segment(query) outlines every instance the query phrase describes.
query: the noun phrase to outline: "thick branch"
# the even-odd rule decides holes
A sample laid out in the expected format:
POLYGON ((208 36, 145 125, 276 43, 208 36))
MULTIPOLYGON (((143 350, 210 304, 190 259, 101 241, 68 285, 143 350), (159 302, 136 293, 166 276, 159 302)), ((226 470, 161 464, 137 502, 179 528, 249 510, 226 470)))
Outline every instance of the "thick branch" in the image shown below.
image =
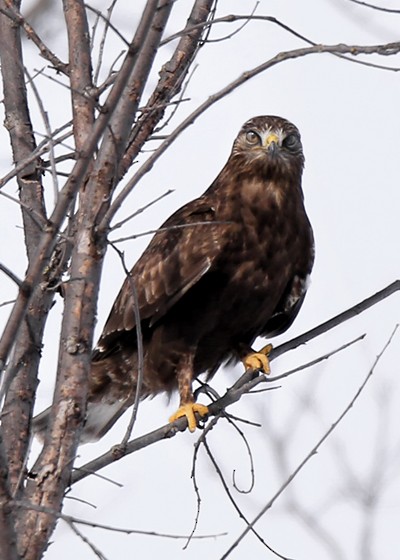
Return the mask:
POLYGON ((146 141, 162 118, 168 104, 179 91, 198 50, 201 38, 213 4, 215 0, 196 0, 186 25, 190 31, 184 31, 171 59, 162 67, 158 83, 146 106, 131 133, 129 145, 122 160, 119 172, 120 178, 124 175, 146 141))
MULTIPOLYGON (((37 372, 40 356, 42 334, 53 295, 48 293, 44 299, 40 288, 35 289, 37 305, 30 308, 25 321, 16 325, 10 345, 17 340, 15 352, 8 366, 14 377, 8 392, 3 411, 2 426, 4 445, 9 467, 8 482, 14 495, 17 491, 29 447, 29 429, 37 380, 37 372), (17 328, 19 328, 19 335, 17 339, 17 328)), ((6 126, 9 131, 14 158, 16 165, 30 157, 36 149, 29 112, 23 65, 22 50, 19 27, 2 11, 0 15, 0 46, 1 68, 3 80, 6 126)), ((37 155, 31 162, 22 169, 17 176, 25 236, 25 243, 29 261, 32 262, 42 234, 40 223, 46 222, 39 158, 37 155)), ((18 285, 22 299, 26 301, 32 290, 25 282, 18 285)), ((5 9, 6 2, 0 0, 0 8, 5 9)), ((11 6, 11 1, 6 4, 11 6)))
MULTIPOLYGON (((23 56, 19 29, 5 13, 0 13, 0 55, 3 84, 5 113, 6 117, 5 125, 9 132, 14 159, 16 164, 28 157, 36 148, 29 112, 23 67, 23 56)), ((38 157, 24 169, 18 176, 18 184, 20 191, 20 197, 22 202, 37 213, 45 217, 44 201, 41 183, 41 175, 39 169, 40 161, 38 157)), ((22 214, 24 222, 25 241, 29 260, 33 257, 40 238, 41 232, 34 220, 29 216, 29 212, 23 209, 22 214)), ((0 9, 5 10, 6 6, 4 0, 0 0, 0 9)))
MULTIPOLYGON (((121 95, 110 123, 109 129, 103 140, 91 179, 94 182, 102 181, 108 188, 111 194, 119 179, 118 170, 129 140, 129 136, 132 124, 135 120, 140 100, 150 72, 166 25, 173 5, 173 0, 161 0, 157 3, 153 1, 148 2, 145 12, 139 25, 132 43, 132 49, 135 53, 135 60, 131 66, 128 80, 125 88, 121 95)), ((121 71, 125 70, 126 60, 123 65, 121 71)))
POLYGON ((17 552, 15 528, 14 510, 8 482, 7 461, 0 432, 0 548, 2 560, 20 560, 17 552))
MULTIPOLYGON (((34 286, 40 282, 43 271, 48 265, 56 242, 56 236, 61 227, 66 215, 74 200, 79 189, 87 174, 91 158, 97 147, 99 141, 105 130, 125 88, 136 60, 139 45, 133 42, 126 56, 122 67, 117 77, 100 114, 94 123, 92 131, 85 145, 85 150, 82 150, 72 171, 65 185, 59 195, 57 203, 42 235, 35 254, 35 258, 31 261, 23 284, 20 290, 15 304, 6 324, 0 343, 0 370, 4 367, 26 312, 34 286)), ((153 11, 157 9, 157 1, 153 0, 148 2, 144 11, 142 20, 149 20, 148 25, 152 22, 153 11)), ((0 32, 0 41, 4 38, 0 32)))
POLYGON ((84 4, 81 0, 63 0, 64 12, 67 27, 69 47, 69 69, 71 89, 73 116, 73 125, 75 144, 78 152, 84 149, 86 140, 92 128, 94 120, 94 106, 95 102, 89 94, 93 89, 89 31, 84 4))
MULTIPOLYGON (((111 118, 112 132, 108 132, 100 150, 93 173, 89 177, 80 200, 77 221, 77 232, 75 236, 70 268, 71 280, 66 288, 56 387, 49 428, 44 447, 34 467, 38 477, 28 483, 25 497, 34 505, 43 505, 56 513, 61 510, 63 497, 68 484, 86 410, 87 380, 90 367, 93 332, 96 313, 98 290, 105 246, 105 238, 95 229, 102 212, 109 204, 109 192, 118 155, 118 144, 123 140, 125 121, 135 117, 121 114, 121 105, 128 100, 133 104, 138 101, 133 92, 134 85, 139 96, 149 69, 149 61, 141 59, 143 55, 149 56, 148 47, 156 50, 172 2, 164 0, 156 11, 149 29, 147 20, 143 25, 148 32, 144 37, 144 43, 140 43, 139 53, 133 65, 133 74, 139 82, 133 82, 126 70, 131 68, 131 57, 127 57, 121 71, 122 75, 127 76, 126 86, 111 118)), ((22 513, 19 524, 23 537, 20 547, 22 556, 27 560, 34 560, 41 555, 55 526, 58 516, 29 510, 22 513)), ((69 14, 72 22, 77 14, 69 14)))

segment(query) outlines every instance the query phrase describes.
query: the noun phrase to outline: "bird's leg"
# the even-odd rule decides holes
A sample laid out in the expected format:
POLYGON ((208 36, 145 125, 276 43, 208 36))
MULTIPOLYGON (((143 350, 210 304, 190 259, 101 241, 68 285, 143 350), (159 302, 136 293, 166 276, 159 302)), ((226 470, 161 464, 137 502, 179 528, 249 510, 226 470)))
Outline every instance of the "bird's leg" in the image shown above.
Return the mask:
POLYGON ((192 387, 192 360, 187 359, 187 363, 183 364, 181 363, 177 373, 178 385, 180 400, 180 405, 177 411, 171 416, 169 420, 171 423, 178 419, 185 416, 187 418, 189 430, 193 433, 197 426, 197 421, 195 415, 196 412, 202 417, 208 415, 208 407, 204 405, 195 402, 192 387))
POLYGON ((272 350, 272 345, 268 344, 257 352, 252 351, 252 352, 245 355, 242 361, 246 369, 252 369, 261 370, 263 373, 268 374, 270 373, 270 366, 269 362, 268 357, 272 350))

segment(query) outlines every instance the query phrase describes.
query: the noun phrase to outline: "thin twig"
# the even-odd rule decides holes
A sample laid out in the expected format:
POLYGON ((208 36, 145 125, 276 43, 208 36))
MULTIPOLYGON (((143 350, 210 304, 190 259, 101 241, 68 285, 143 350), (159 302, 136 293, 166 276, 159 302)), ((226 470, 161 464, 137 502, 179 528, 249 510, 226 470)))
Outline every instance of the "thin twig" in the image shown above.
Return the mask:
MULTIPOLYGON (((214 39, 210 39, 208 36, 204 41, 207 43, 213 43, 225 41, 232 38, 239 33, 254 19, 254 15, 259 5, 257 1, 251 13, 239 27, 232 32, 222 37, 214 39)), ((211 31, 211 24, 216 23, 217 18, 213 18, 213 19, 209 27, 211 31)))
POLYGON ((5 274, 20 288, 23 286, 23 282, 7 267, 1 263, 0 264, 0 270, 5 274))
POLYGON ((101 560, 108 560, 106 556, 98 549, 95 544, 79 530, 72 521, 65 519, 63 519, 64 521, 79 538, 86 544, 87 544, 94 554, 101 560))
POLYGON ((270 377, 267 378, 268 382, 274 382, 280 380, 300 371, 307 369, 325 360, 358 342, 365 338, 366 334, 362 334, 356 338, 346 343, 335 349, 330 351, 323 355, 311 361, 301 365, 297 367, 282 374, 270 377))
POLYGON ((36 32, 17 9, 15 3, 8 3, 8 10, 0 9, 0 13, 2 13, 24 29, 26 35, 38 48, 42 57, 52 64, 53 67, 58 71, 68 76, 68 64, 63 63, 44 43, 40 38, 36 32))
POLYGON ((46 218, 41 214, 19 199, 12 196, 7 193, 3 190, 0 190, 0 195, 10 201, 16 204, 21 208, 29 212, 29 215, 32 221, 37 225, 40 230, 44 229, 47 223, 46 218))
POLYGON ((113 225, 110 229, 111 232, 123 226, 129 221, 139 215, 145 211, 149 208, 157 203, 167 196, 174 192, 174 189, 170 189, 165 192, 148 203, 138 209, 127 217, 113 225))
POLYGON ((15 303, 15 299, 13 300, 5 301, 1 303, 0 302, 0 307, 1 307, 13 304, 15 303))
MULTIPOLYGON (((242 511, 239 507, 236 501, 233 497, 231 493, 220 468, 211 451, 207 441, 202 433, 201 439, 208 456, 212 463, 222 484, 223 488, 235 510, 236 510, 240 518, 244 520, 244 522, 250 525, 242 511)), ((284 556, 279 553, 268 544, 258 532, 254 530, 254 526, 251 529, 253 533, 264 546, 277 557, 283 560, 293 560, 288 557, 284 556)))
POLYGON ((218 421, 220 417, 214 417, 205 428, 202 435, 194 445, 194 449, 192 461, 192 465, 191 476, 193 486, 196 497, 196 502, 197 504, 195 517, 192 529, 183 548, 183 551, 187 549, 192 539, 195 538, 195 531, 196 531, 200 515, 201 507, 201 498, 199 486, 197 485, 196 470, 197 459, 201 444, 207 433, 211 431, 218 421))
MULTIPOLYGON (((45 138, 30 155, 22 160, 8 173, 0 179, 0 188, 2 187, 22 171, 34 161, 38 159, 42 155, 48 151, 48 146, 50 138, 45 137, 45 138)), ((72 131, 69 131, 62 136, 58 139, 55 139, 56 135, 63 131, 67 127, 71 126, 71 122, 67 123, 53 132, 51 136, 51 141, 52 141, 54 145, 58 144, 62 144, 66 139, 72 136, 72 131)))
POLYGON ((129 236, 111 240, 110 243, 118 243, 136 239, 144 236, 151 235, 164 231, 168 231, 178 229, 188 228, 193 227, 207 225, 211 225, 213 226, 218 224, 221 225, 229 223, 225 221, 205 221, 203 222, 193 222, 189 224, 180 224, 172 226, 162 227, 152 230, 150 230, 136 234, 133 234, 129 236))
POLYGON ((120 258, 132 294, 133 310, 135 321, 135 325, 137 349, 138 360, 137 371, 137 375, 135 395, 131 416, 126 432, 121 442, 118 447, 122 451, 125 449, 132 432, 136 419, 141 397, 141 391, 144 373, 144 352, 140 313, 138 303, 138 296, 135 283, 126 265, 123 253, 120 251, 112 244, 113 249, 115 250, 120 258))
MULTIPOLYGON (((104 20, 104 28, 99 47, 99 53, 97 65, 94 75, 94 79, 93 80, 94 84, 97 84, 98 78, 100 73, 101 67, 103 61, 104 49, 108 32, 110 28, 119 36, 124 40, 123 35, 119 33, 117 29, 112 25, 111 20, 112 13, 117 2, 117 0, 112 0, 111 4, 107 9, 107 16, 104 20)), ((98 15, 99 19, 104 17, 101 12, 98 15)), ((87 9, 92 9, 87 3, 86 5, 87 9)), ((125 44, 129 47, 129 42, 125 40, 125 44)))
MULTIPOLYGON (((149 531, 129 528, 122 528, 104 524, 68 515, 55 511, 50 508, 21 500, 14 500, 15 505, 22 508, 52 515, 67 522, 117 533, 122 533, 128 535, 134 535, 180 540, 186 540, 188 535, 158 532, 153 530, 149 531)), ((198 535, 195 538, 199 540, 214 538, 227 535, 227 533, 223 532, 221 533, 198 535)))
POLYGON ((52 139, 52 131, 48 114, 45 109, 42 98, 41 97, 34 81, 34 78, 30 76, 28 69, 24 66, 24 71, 28 79, 27 83, 29 84, 35 97, 41 115, 43 120, 47 136, 49 140, 49 157, 51 174, 53 182, 53 188, 54 204, 56 204, 58 199, 58 190, 59 192, 58 179, 56 169, 55 157, 54 148, 55 148, 54 143, 52 139))
MULTIPOLYGON (((115 0, 114 0, 111 5, 107 10, 108 14, 107 17, 103 15, 101 11, 86 3, 86 8, 96 14, 99 18, 103 20, 105 24, 104 39, 107 31, 109 27, 121 40, 125 45, 125 46, 129 47, 130 43, 122 34, 117 27, 112 24, 110 20, 110 12, 113 8, 116 2, 115 0)), ((98 72, 97 70, 95 76, 98 76, 98 72)))
POLYGON ((358 0, 347 0, 349 1, 356 4, 376 10, 389 13, 393 13, 400 14, 400 10, 398 9, 392 9, 379 6, 362 1, 358 0))

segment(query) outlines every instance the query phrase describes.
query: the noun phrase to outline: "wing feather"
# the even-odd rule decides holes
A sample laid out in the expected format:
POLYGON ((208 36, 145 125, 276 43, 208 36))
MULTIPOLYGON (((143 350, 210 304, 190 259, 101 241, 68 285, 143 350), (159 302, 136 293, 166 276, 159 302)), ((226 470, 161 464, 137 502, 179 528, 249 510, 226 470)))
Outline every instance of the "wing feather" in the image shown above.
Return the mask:
POLYGON ((107 350, 111 340, 117 332, 133 330, 135 326, 134 302, 131 281, 136 289, 141 320, 148 319, 150 327, 162 318, 177 301, 208 272, 221 251, 221 235, 220 224, 216 223, 214 209, 203 196, 186 205, 173 214, 162 226, 130 273, 130 278, 126 279, 114 304, 98 344, 100 352, 107 350))

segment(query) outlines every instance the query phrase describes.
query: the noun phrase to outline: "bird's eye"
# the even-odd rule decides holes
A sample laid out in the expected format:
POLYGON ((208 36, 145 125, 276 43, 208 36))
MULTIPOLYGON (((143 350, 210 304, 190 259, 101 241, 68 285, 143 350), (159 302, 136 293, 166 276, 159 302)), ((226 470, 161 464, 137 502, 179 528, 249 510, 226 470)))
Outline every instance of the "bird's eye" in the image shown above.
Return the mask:
POLYGON ((249 130, 246 134, 246 139, 248 143, 252 145, 261 144, 261 140, 259 135, 254 131, 253 130, 249 130))
POLYGON ((300 141, 298 136, 294 134, 289 134, 288 136, 284 138, 283 142, 283 146, 287 149, 290 150, 294 150, 299 147, 299 145, 300 141))

